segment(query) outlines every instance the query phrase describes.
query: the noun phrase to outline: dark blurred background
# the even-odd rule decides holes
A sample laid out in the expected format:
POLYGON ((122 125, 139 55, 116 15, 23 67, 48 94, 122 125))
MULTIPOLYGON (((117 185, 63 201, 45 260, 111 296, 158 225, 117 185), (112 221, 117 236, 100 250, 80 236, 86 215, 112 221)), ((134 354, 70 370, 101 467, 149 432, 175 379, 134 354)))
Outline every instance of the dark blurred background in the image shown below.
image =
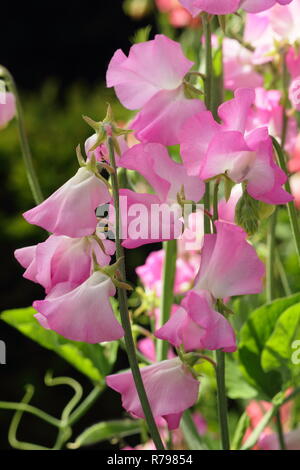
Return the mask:
MULTIPOLYGON (((65 2, 54 0, 41 2, 6 2, 1 6, 0 51, 0 63, 7 67, 14 76, 21 94, 32 152, 45 197, 49 195, 75 173, 77 163, 74 150, 78 143, 82 143, 92 133, 80 117, 83 113, 99 120, 105 115, 106 101, 113 103, 116 119, 126 120, 129 114, 115 102, 113 91, 105 89, 105 73, 109 61, 116 49, 121 48, 127 53, 131 44, 130 40, 137 29, 145 26, 153 21, 151 15, 144 20, 133 20, 124 14, 121 0, 100 1, 96 3, 79 1, 65 2)), ((1 230, 0 311, 14 308, 30 306, 33 300, 43 298, 43 290, 22 278, 23 270, 14 259, 13 252, 16 248, 38 243, 46 238, 45 231, 28 225, 20 215, 34 205, 28 186, 18 141, 16 123, 12 122, 6 130, 0 132, 0 216, 1 230)), ((32 404, 56 415, 63 409, 70 395, 65 387, 46 388, 43 384, 45 370, 52 369, 55 375, 71 376, 79 380, 87 392, 91 387, 87 379, 53 353, 42 348, 1 321, 0 326, 0 339, 7 344, 7 366, 0 365, 1 389, 0 401, 20 401, 24 393, 24 386, 29 382, 37 388, 32 404)), ((109 392, 109 398, 104 394, 82 422, 75 428, 77 432, 98 421, 120 416, 122 412, 120 401, 117 395, 109 392)), ((51 447, 55 437, 53 429, 34 418, 26 416, 20 429, 19 438, 51 447)), ((8 449, 7 432, 13 412, 0 410, 0 449, 8 449)), ((134 281, 134 268, 145 260, 146 254, 154 247, 148 247, 128 256, 129 278, 134 281)), ((121 353, 116 368, 125 363, 121 353)))

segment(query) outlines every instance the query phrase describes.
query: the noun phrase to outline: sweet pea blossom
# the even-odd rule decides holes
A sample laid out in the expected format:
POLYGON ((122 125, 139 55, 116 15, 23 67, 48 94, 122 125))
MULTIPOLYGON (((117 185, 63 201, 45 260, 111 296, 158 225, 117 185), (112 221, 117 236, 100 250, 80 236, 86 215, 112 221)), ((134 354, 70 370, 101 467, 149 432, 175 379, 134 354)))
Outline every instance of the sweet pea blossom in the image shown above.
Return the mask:
MULTIPOLYGON (((142 368, 141 373, 146 392, 148 397, 154 418, 163 417, 167 422, 170 430, 178 428, 182 414, 187 409, 193 406, 196 402, 198 397, 199 383, 178 357, 170 360, 166 360, 156 364, 142 368)), ((126 372, 106 377, 106 382, 108 386, 122 395, 122 404, 126 411, 136 418, 144 418, 144 414, 140 402, 136 389, 131 371, 126 372)))
POLYGON ((8 123, 12 120, 16 113, 16 104, 15 97, 12 93, 8 92, 0 92, 0 129, 6 127, 8 123))
POLYGON ((202 180, 210 179, 218 175, 225 174, 235 183, 247 182, 247 192, 255 199, 271 204, 285 204, 294 198, 281 187, 287 180, 286 174, 276 165, 272 143, 267 126, 247 131, 249 113, 255 100, 255 90, 246 88, 236 90, 234 99, 224 103, 219 107, 218 112, 222 124, 217 123, 209 111, 202 112, 187 120, 180 132, 181 152, 185 166, 190 175, 199 175, 202 180))
POLYGON ((281 5, 285 5, 292 2, 292 0, 179 0, 182 5, 194 16, 198 16, 197 15, 202 12, 219 15, 223 15, 236 12, 240 8, 242 8, 248 12, 255 13, 265 10, 269 9, 277 3, 281 5))
POLYGON ((292 193, 295 199, 295 204, 298 209, 300 209, 300 172, 294 174, 290 177, 290 181, 291 189, 292 193))
MULTIPOLYGON (((278 436, 275 432, 271 434, 263 434, 260 438, 258 444, 258 448, 261 450, 280 450, 280 445, 278 436)), ((300 450, 300 428, 297 429, 284 434, 284 439, 286 447, 286 450, 300 450)))
POLYGON ((110 302, 110 297, 114 296, 116 290, 110 278, 97 270, 84 282, 75 289, 67 292, 56 291, 47 296, 45 300, 34 302, 33 306, 38 312, 35 316, 42 326, 48 329, 55 331, 66 338, 71 340, 85 342, 93 344, 117 340, 123 337, 124 333, 123 329, 116 319, 113 312, 110 302))
POLYGON ((223 299, 229 297, 238 295, 255 294, 261 292, 263 288, 262 280, 265 272, 264 265, 259 259, 254 248, 246 241, 247 235, 240 227, 229 223, 216 222, 217 234, 204 235, 204 243, 201 255, 201 260, 200 269, 196 278, 194 289, 196 292, 203 290, 210 292, 214 299, 223 299))
MULTIPOLYGON (((145 265, 137 267, 136 272, 146 288, 155 292, 157 296, 161 296, 162 290, 162 278, 165 255, 164 249, 152 252, 147 258, 145 265)), ((174 286, 174 294, 181 294, 187 290, 191 285, 197 273, 199 266, 199 256, 194 255, 193 260, 189 259, 184 259, 184 257, 177 257, 176 264, 176 270, 174 286)))
POLYGON ((40 284, 45 288, 47 295, 57 284, 68 283, 71 290, 75 288, 88 279, 92 271, 92 255, 93 251, 100 267, 108 265, 115 250, 114 243, 108 240, 103 240, 102 243, 106 251, 105 254, 96 240, 96 239, 86 237, 84 238, 73 239, 65 236, 59 236, 51 235, 46 241, 35 246, 26 247, 15 251, 15 257, 26 270, 23 277, 40 284))
POLYGON ((186 200, 198 202, 202 199, 205 189, 204 183, 197 177, 188 175, 185 167, 171 159, 166 148, 162 144, 153 143, 151 144, 138 144, 131 148, 123 154, 119 162, 119 166, 128 169, 138 171, 148 182, 155 192, 155 194, 136 193, 130 190, 121 190, 120 195, 126 199, 126 207, 122 208, 123 217, 122 219, 124 239, 123 246, 130 249, 145 244, 178 238, 182 233, 183 228, 182 215, 182 210, 178 203, 177 196, 183 192, 186 200), (140 232, 130 230, 136 225, 140 232), (135 223, 137 212, 139 213, 139 220, 135 223), (156 220, 153 213, 157 214, 156 220))
POLYGON ((36 207, 23 214, 24 217, 30 224, 37 225, 56 235, 65 235, 71 237, 77 238, 93 234, 96 230, 97 220, 95 213, 97 207, 110 201, 111 197, 106 184, 101 180, 91 171, 85 167, 81 167, 74 176, 46 200, 36 207))
POLYGON ((174 346, 178 348, 182 345, 186 351, 191 351, 199 349, 215 350, 221 349, 227 352, 234 352, 236 348, 235 334, 231 326, 224 316, 217 312, 213 308, 213 300, 208 291, 190 291, 184 299, 181 305, 166 324, 155 333, 155 337, 168 341, 174 346))
POLYGON ((154 40, 133 45, 130 50, 128 58, 120 49, 116 51, 109 65, 107 73, 107 87, 114 87, 120 102, 126 107, 133 110, 142 108, 129 127, 135 131, 136 138, 142 142, 157 142, 166 145, 173 145, 178 144, 178 131, 186 119, 205 108, 203 102, 197 99, 186 99, 184 90, 183 79, 193 65, 183 54, 180 44, 175 42, 163 35, 156 35, 154 40))
POLYGON ((255 70, 253 64, 253 53, 249 50, 241 45, 237 40, 229 38, 224 38, 223 43, 224 73, 224 86, 226 89, 233 90, 243 87, 249 87, 254 88, 263 86, 263 76, 256 71, 255 70))
MULTIPOLYGON (((249 115, 247 123, 247 132, 259 127, 268 126, 269 134, 281 140, 283 128, 283 107, 280 103, 283 94, 277 90, 266 90, 260 87, 255 89, 255 100, 254 105, 249 112, 249 115)), ((293 117, 289 117, 286 135, 285 150, 291 154, 294 150, 296 144, 297 132, 297 120, 293 117)))
MULTIPOLYGON (((244 40, 254 47, 253 60, 253 64, 263 64, 272 61, 279 44, 283 44, 288 43, 292 45, 299 39, 299 31, 298 20, 300 12, 300 0, 294 0, 283 4, 277 4, 268 10, 261 13, 253 14, 257 12, 248 10, 251 14, 247 14, 244 35, 244 40)), ((260 0, 257 0, 257 3, 261 3, 260 0)))
POLYGON ((168 19, 171 25, 176 28, 181 28, 193 24, 195 21, 192 16, 185 8, 180 5, 179 0, 155 0, 156 5, 159 10, 160 11, 168 15, 168 19))

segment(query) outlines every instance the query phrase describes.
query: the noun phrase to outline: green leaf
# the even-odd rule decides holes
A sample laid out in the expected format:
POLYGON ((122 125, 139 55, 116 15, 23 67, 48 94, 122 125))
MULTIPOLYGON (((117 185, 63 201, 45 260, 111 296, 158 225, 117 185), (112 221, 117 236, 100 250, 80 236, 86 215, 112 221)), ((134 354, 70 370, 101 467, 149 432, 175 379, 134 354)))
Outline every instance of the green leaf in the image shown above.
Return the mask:
POLYGON ((267 372, 274 370, 277 370, 281 373, 284 383, 288 383, 288 381, 300 375, 300 369, 299 365, 293 363, 292 357, 294 353, 293 345, 296 340, 300 340, 300 303, 299 303, 289 308, 281 315, 276 324, 274 331, 266 343, 262 355, 262 367, 267 372))
POLYGON ((111 372, 113 365, 115 361, 118 348, 118 342, 109 343, 105 345, 98 344, 94 345, 67 340, 53 331, 44 329, 33 316, 36 312, 32 307, 6 311, 1 314, 1 319, 43 347, 53 351, 70 363, 74 367, 89 378, 92 382, 102 382, 104 377, 111 372))
POLYGON ((226 382, 227 396, 231 399, 243 399, 247 400, 255 398, 257 395, 257 390, 247 383, 238 365, 235 361, 231 360, 226 360, 226 382))
POLYGON ((136 434, 139 434, 141 431, 142 420, 120 420, 118 421, 114 421, 98 423, 85 430, 81 435, 77 437, 74 443, 69 443, 68 446, 71 449, 77 449, 83 446, 87 446, 92 445, 99 443, 103 441, 114 439, 119 439, 136 434))
POLYGON ((266 344, 273 332, 277 321, 283 312, 300 301, 300 293, 292 296, 276 300, 259 308, 252 313, 246 323, 241 330, 240 335, 239 358, 243 374, 251 385, 257 388, 259 392, 263 394, 268 399, 272 399, 281 389, 283 384, 281 376, 278 371, 273 371, 266 372, 261 365, 262 353, 266 344))

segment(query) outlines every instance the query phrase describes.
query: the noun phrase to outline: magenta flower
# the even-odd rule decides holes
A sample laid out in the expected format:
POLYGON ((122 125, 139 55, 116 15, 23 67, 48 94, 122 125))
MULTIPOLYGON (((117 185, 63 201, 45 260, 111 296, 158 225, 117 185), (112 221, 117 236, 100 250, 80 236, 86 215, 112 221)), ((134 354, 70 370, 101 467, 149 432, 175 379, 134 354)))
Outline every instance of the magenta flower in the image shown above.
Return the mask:
MULTIPOLYGON (((152 410, 154 418, 163 417, 167 422, 170 430, 176 429, 179 425, 181 417, 184 411, 192 406, 196 403, 198 397, 199 383, 178 357, 149 366, 143 367, 141 373, 145 388, 152 410)), ((122 395, 122 405, 133 417, 140 418, 144 418, 144 414, 137 393, 133 378, 131 371, 106 377, 106 381, 107 385, 122 395)))
POLYGON ((262 280, 265 272, 264 265, 259 259, 254 248, 246 240, 247 236, 245 232, 239 227, 235 225, 221 222, 216 222, 217 230, 217 234, 205 235, 204 245, 202 252, 200 269, 195 282, 194 291, 207 290, 216 299, 224 299, 228 297, 239 295, 254 294, 261 292, 263 288, 262 280))
POLYGON ((37 245, 24 248, 15 251, 15 257, 26 270, 24 274, 25 278, 42 285, 45 289, 47 294, 57 285, 63 283, 68 283, 70 290, 74 289, 89 278, 92 272, 92 251, 96 256, 98 264, 102 267, 108 265, 115 250, 114 242, 106 240, 102 240, 107 253, 104 253, 95 239, 89 238, 84 238, 74 239, 64 236, 58 236, 52 235, 44 242, 37 245))
POLYGON ((129 109, 133 110, 142 108, 130 126, 135 132, 137 139, 143 142, 157 142, 166 145, 178 144, 178 132, 185 120, 205 108, 203 102, 197 99, 186 99, 184 92, 183 79, 193 65, 183 54, 180 44, 175 42, 163 35, 156 35, 154 40, 143 43, 133 45, 130 50, 128 58, 121 50, 116 51, 109 65, 107 73, 107 87, 114 87, 117 95, 122 104, 129 109))
POLYGON ((214 350, 221 349, 227 352, 234 352, 236 349, 236 341, 233 329, 225 317, 213 309, 213 301, 211 295, 206 291, 190 291, 183 301, 181 305, 171 317, 167 323, 155 333, 156 337, 167 341, 177 348, 183 346, 186 352, 201 349, 214 350))
POLYGON ((236 12, 240 8, 242 8, 248 12, 255 13, 263 11, 269 9, 277 3, 281 5, 285 5, 292 2, 292 0, 179 0, 182 5, 194 16, 196 16, 202 12, 206 12, 211 14, 222 15, 236 12))
POLYGON ((12 120, 16 113, 16 106, 15 97, 12 93, 8 92, 7 93, 1 92, 0 93, 0 129, 6 127, 7 124, 12 120))
POLYGON ((115 295, 115 288, 110 278, 100 272, 95 272, 83 283, 75 289, 66 293, 56 292, 51 293, 45 300, 34 302, 33 306, 38 312, 36 316, 37 320, 46 328, 55 331, 66 338, 71 340, 84 342, 93 344, 117 340, 123 337, 124 333, 123 329, 116 319, 111 306, 109 298, 115 295))
MULTIPOLYGON (((280 445, 278 435, 274 433, 262 433, 262 434, 259 440, 258 445, 259 450, 270 450, 268 451, 280 450, 280 445)), ((286 446, 286 450, 300 450, 300 428, 284 433, 284 439, 286 446)))
POLYGON ((248 193, 255 199, 271 204, 285 204, 294 198, 282 188, 287 178, 284 172, 276 165, 272 143, 267 127, 260 127, 247 133, 247 128, 250 110, 255 100, 255 91, 251 89, 238 89, 235 93, 235 98, 222 104, 217 111, 223 124, 217 123, 209 111, 202 112, 187 120, 180 133, 181 151, 185 165, 190 175, 199 175, 202 180, 209 179, 222 174, 227 174, 234 183, 246 182, 248 193))
POLYGON ((25 213, 24 217, 30 224, 37 225, 56 235, 65 235, 71 237, 77 238, 93 234, 96 230, 97 220, 95 213, 97 207, 110 201, 111 197, 109 192, 105 183, 101 180, 91 171, 82 166, 74 176, 46 200, 41 204, 25 213))

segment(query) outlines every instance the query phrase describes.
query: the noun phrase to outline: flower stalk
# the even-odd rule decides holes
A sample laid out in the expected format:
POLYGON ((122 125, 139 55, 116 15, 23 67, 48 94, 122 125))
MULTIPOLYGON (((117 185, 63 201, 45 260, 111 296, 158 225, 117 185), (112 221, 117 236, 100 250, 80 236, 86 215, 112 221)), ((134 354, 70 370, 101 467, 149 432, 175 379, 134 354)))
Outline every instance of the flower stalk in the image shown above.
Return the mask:
MULTIPOLYGON (((119 305, 122 325, 125 332, 125 341, 126 349, 130 366, 133 376, 137 391, 149 430, 154 443, 158 450, 164 450, 164 446, 155 422, 146 392, 144 386, 138 363, 132 331, 128 308, 127 294, 126 290, 122 288, 118 288, 119 305)), ((115 158, 114 142, 112 138, 108 136, 108 145, 109 149, 110 163, 114 171, 111 176, 113 196, 115 208, 116 224, 116 233, 115 237, 116 245, 116 252, 117 260, 121 259, 123 260, 120 264, 121 281, 125 281, 126 277, 124 255, 120 239, 120 215, 119 192, 119 188, 117 176, 117 170, 115 158)))
POLYGON ((28 181, 34 200, 37 205, 41 203, 44 199, 38 178, 34 167, 30 148, 26 131, 25 124, 23 109, 17 87, 13 77, 9 71, 4 67, 0 65, 0 76, 3 76, 9 90, 15 96, 16 104, 16 115, 18 127, 19 136, 23 159, 25 166, 28 181))

